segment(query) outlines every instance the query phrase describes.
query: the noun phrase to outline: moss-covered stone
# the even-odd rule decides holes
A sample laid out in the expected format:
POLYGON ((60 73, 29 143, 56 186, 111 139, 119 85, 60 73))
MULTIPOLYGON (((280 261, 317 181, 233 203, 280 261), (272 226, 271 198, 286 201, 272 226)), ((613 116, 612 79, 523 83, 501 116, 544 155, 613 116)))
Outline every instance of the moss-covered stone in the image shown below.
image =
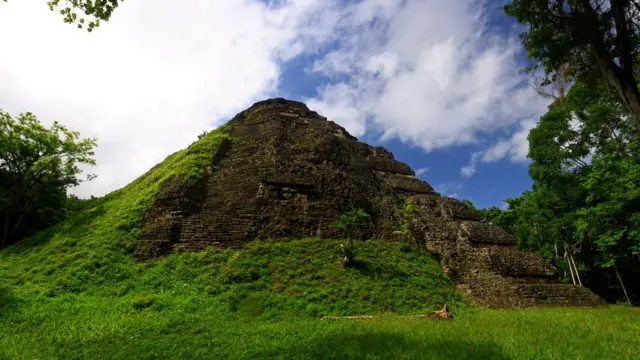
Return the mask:
POLYGON ((438 254, 445 272, 456 281, 461 289, 478 302, 493 306, 528 306, 537 304, 531 284, 550 285, 541 288, 553 295, 541 300, 546 304, 595 304, 597 297, 581 292, 564 291, 563 285, 555 283, 555 269, 538 256, 517 250, 512 236, 496 227, 478 222, 479 218, 475 212, 459 201, 437 195, 429 184, 417 178, 409 166, 396 160, 392 153, 381 147, 374 147, 359 141, 340 126, 310 110, 303 103, 281 99, 272 99, 259 102, 234 117, 223 129, 227 137, 207 149, 199 142, 193 146, 201 161, 194 177, 169 178, 160 189, 153 205, 145 211, 140 241, 134 254, 143 260, 176 251, 200 250, 209 247, 236 248, 256 239, 280 239, 310 237, 327 238, 341 236, 329 227, 342 213, 359 207, 371 215, 371 224, 362 231, 365 236, 391 240, 400 238, 393 233, 400 228, 401 220, 398 211, 407 201, 412 201, 420 211, 411 225, 414 242, 420 248, 438 254))

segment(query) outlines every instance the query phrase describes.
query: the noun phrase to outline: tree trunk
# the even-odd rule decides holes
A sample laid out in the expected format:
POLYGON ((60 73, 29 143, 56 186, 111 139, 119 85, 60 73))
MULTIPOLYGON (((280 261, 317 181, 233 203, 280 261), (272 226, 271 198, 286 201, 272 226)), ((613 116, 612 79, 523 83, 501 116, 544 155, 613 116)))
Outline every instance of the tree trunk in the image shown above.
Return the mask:
POLYGON ((12 229, 12 230, 9 236, 14 237, 16 233, 24 219, 24 218, 29 212, 35 203, 35 198, 34 200, 27 203, 24 208, 21 214, 18 218, 12 229))
POLYGON ((617 265, 614 265, 614 269, 617 277, 623 290, 624 294, 628 304, 631 305, 631 302, 626 289, 625 287, 622 279, 617 268, 617 265))
POLYGON ((7 212, 5 215, 5 219, 3 229, 3 235, 1 239, 0 240, 0 249, 5 247, 5 246, 7 243, 8 234, 9 222, 9 218, 10 214, 7 212))
MULTIPOLYGON (((587 22, 586 28, 588 32, 588 37, 592 54, 600 71, 605 79, 616 91, 621 102, 628 111, 636 126, 636 128, 640 133, 640 94, 632 69, 627 69, 628 54, 622 54, 623 59, 626 60, 622 65, 627 67, 622 68, 615 63, 612 55, 607 48, 604 42, 602 33, 600 29, 600 22, 597 14, 589 2, 589 0, 576 0, 574 11, 587 17, 580 19, 587 22)), ((619 37, 617 40, 625 42, 629 39, 619 37)), ((619 42, 618 46, 623 45, 627 48, 629 44, 620 44, 619 42)))
POLYGON ((604 59, 602 54, 598 54, 596 49, 594 49, 595 56, 600 69, 603 73, 607 81, 617 92, 622 103, 629 112, 635 123, 636 129, 640 131, 640 92, 634 79, 626 79, 616 64, 611 60, 604 59))
POLYGON ((22 213, 19 217, 12 229, 9 235, 12 239, 14 237, 22 222, 26 214, 27 213, 22 213))
POLYGON ((582 286, 582 284, 580 276, 576 266, 575 262, 571 253, 569 253, 569 257, 570 259, 576 274, 576 277, 578 280, 579 285, 582 286))
POLYGON ((568 257, 566 257, 569 267, 570 273, 572 278, 572 282, 575 286, 576 285, 576 281, 574 275, 574 271, 571 265, 571 263, 568 257))
POLYGON ((576 282, 574 275, 574 271, 571 263, 568 256, 568 249, 565 241, 565 249, 564 258, 566 259, 569 266, 569 270, 572 278, 572 282, 575 286, 576 282))

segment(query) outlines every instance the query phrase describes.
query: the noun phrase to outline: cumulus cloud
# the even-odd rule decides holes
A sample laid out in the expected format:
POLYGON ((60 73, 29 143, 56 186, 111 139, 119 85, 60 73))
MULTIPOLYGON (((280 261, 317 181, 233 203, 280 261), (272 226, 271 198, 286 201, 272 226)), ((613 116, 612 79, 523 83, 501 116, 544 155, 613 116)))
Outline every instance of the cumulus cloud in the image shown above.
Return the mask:
POLYGON ((99 178, 76 189, 79 196, 100 195, 124 185, 173 152, 190 144, 203 129, 210 129, 249 105, 276 92, 282 63, 306 51, 313 51, 331 38, 339 15, 335 1, 288 0, 272 6, 261 1, 199 0, 184 2, 172 0, 134 1, 123 3, 114 14, 113 18, 91 34, 64 23, 59 15, 50 11, 42 0, 20 0, 0 4, 0 41, 3 53, 0 60, 0 107, 14 115, 26 111, 34 112, 46 125, 57 120, 86 136, 96 136, 99 141, 96 156, 99 166, 92 170, 99 178))
POLYGON ((495 144, 483 151, 475 152, 471 154, 469 164, 461 168, 461 175, 465 177, 471 177, 475 172, 478 162, 487 163, 495 162, 508 157, 512 162, 526 162, 529 148, 527 137, 530 131, 536 124, 535 120, 529 119, 521 122, 517 131, 508 138, 498 140, 495 144))
MULTIPOLYGON (((174 0, 136 1, 122 3, 111 20, 90 34, 63 23, 57 14, 50 12, 42 0, 21 0, 0 4, 0 39, 4 50, 0 60, 0 107, 13 114, 30 110, 46 123, 57 120, 87 136, 98 137, 96 179, 75 190, 80 196, 101 195, 124 185, 171 153, 190 144, 202 130, 209 130, 255 101, 277 95, 282 70, 289 60, 306 53, 317 57, 308 70, 327 77, 315 97, 305 100, 310 107, 337 122, 357 137, 371 131, 427 150, 484 142, 487 136, 512 127, 539 114, 542 100, 522 82, 522 65, 517 62, 520 46, 517 38, 488 32, 481 2, 470 0, 364 0, 346 3, 338 0, 232 0, 179 2, 174 0)), ((509 156, 516 159, 515 141, 483 151, 482 159, 509 156)), ((472 174, 476 163, 465 172, 472 174)))
POLYGON ((481 2, 461 0, 443 1, 430 0, 414 1, 389 0, 359 3, 346 10, 340 29, 342 36, 336 49, 317 61, 312 70, 340 79, 322 87, 313 105, 319 108, 341 108, 333 116, 337 122, 347 122, 351 128, 361 131, 367 127, 367 120, 383 133, 383 139, 396 138, 427 150, 480 142, 488 134, 492 134, 539 114, 545 103, 523 80, 522 65, 517 60, 522 48, 516 36, 496 35, 487 30, 481 2), (350 117, 350 109, 356 109, 361 115, 357 118, 350 117))
POLYGON ((470 177, 475 173, 477 160, 481 155, 481 153, 480 152, 476 152, 471 154, 471 160, 469 164, 461 168, 461 175, 464 177, 470 177))

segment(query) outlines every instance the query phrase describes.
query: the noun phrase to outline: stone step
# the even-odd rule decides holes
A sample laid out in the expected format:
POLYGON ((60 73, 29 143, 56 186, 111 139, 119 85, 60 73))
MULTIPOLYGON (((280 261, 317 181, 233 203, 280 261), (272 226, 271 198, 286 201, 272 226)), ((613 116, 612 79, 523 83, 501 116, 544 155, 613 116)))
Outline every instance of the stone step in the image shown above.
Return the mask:
POLYGON ((487 267, 502 276, 509 277, 513 277, 554 278, 556 274, 556 268, 534 253, 526 252, 513 247, 493 247, 491 248, 485 248, 477 249, 478 253, 483 254, 478 258, 485 260, 487 267))
POLYGON ((426 216, 439 218, 445 220, 465 220, 478 221, 481 219, 477 212, 471 209, 461 202, 454 198, 443 197, 435 194, 420 194, 410 197, 411 201, 421 209, 426 216))
POLYGON ((555 276, 524 276, 520 277, 508 277, 506 278, 510 283, 515 284, 559 284, 560 280, 555 276))
POLYGON ((564 284, 518 284, 513 286, 516 295, 526 301, 531 303, 536 306, 604 306, 605 302, 587 288, 578 285, 564 284))
POLYGON ((511 245, 515 245, 515 239, 513 236, 497 226, 493 226, 489 224, 469 221, 462 221, 460 225, 460 238, 466 240, 473 244, 492 244, 511 245))

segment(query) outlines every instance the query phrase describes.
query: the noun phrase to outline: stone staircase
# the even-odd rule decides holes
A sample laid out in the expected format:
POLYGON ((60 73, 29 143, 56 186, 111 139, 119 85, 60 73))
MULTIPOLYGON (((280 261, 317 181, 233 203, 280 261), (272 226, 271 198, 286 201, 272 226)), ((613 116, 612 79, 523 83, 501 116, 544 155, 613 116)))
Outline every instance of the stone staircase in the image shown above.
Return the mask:
POLYGON ((600 306, 605 304, 600 298, 585 287, 559 283, 556 268, 536 254, 517 249, 513 236, 499 228, 479 221, 475 215, 465 209, 465 205, 454 199, 440 198, 430 195, 416 195, 411 200, 423 209, 422 216, 414 224, 419 230, 416 235, 423 237, 427 250, 439 255, 444 271, 458 284, 458 288, 465 293, 475 302, 491 307, 571 306, 600 306))

